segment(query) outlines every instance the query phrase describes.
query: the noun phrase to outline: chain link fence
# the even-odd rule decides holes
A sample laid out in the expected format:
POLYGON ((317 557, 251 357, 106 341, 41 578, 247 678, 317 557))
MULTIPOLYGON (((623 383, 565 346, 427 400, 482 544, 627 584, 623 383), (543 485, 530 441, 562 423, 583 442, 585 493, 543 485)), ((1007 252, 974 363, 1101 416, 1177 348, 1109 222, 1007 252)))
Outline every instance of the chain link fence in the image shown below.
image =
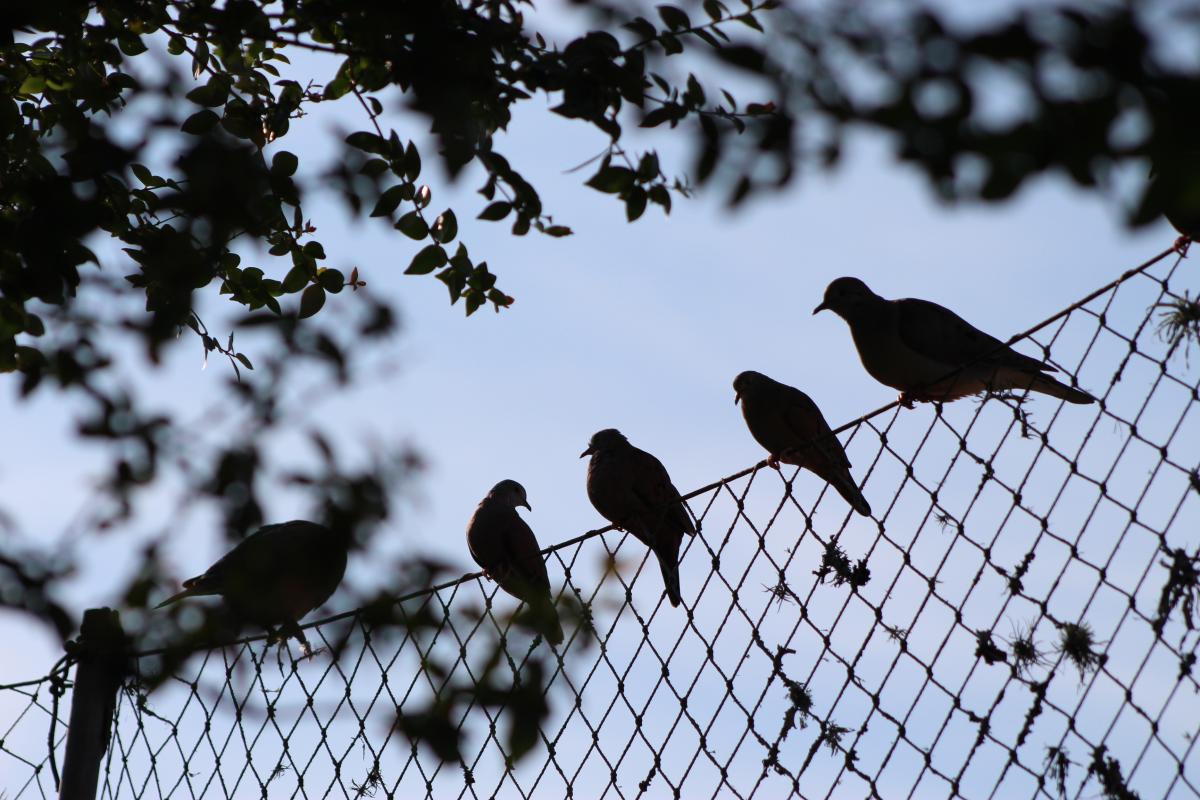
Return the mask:
MULTIPOLYGON (((257 639, 202 651, 151 693, 135 678, 154 656, 134 660, 134 676, 120 694, 100 792, 109 798, 458 798, 1097 797, 1200 797, 1200 684, 1195 669, 1200 555, 1200 366, 1189 357, 1198 329, 1195 268, 1164 253, 1023 335, 1020 349, 1053 362, 1101 401, 1084 407, 1005 394, 907 410, 889 405, 842 427, 843 441, 876 516, 861 518, 812 473, 755 466, 686 495, 700 526, 681 557, 684 608, 671 609, 647 549, 616 530, 593 531, 550 549, 551 581, 571 616, 564 645, 553 651, 511 621, 515 601, 474 575, 399 600, 394 625, 380 626, 371 612, 348 613, 309 626, 316 657, 298 660, 257 639), (457 686, 526 686, 535 696, 519 710, 457 686), (492 641, 500 642, 499 658, 480 661, 492 641)), ((18 753, 0 741, 0 766, 9 799, 53 794, 46 763, 49 681, 0 693, 0 718, 41 730, 18 753)))

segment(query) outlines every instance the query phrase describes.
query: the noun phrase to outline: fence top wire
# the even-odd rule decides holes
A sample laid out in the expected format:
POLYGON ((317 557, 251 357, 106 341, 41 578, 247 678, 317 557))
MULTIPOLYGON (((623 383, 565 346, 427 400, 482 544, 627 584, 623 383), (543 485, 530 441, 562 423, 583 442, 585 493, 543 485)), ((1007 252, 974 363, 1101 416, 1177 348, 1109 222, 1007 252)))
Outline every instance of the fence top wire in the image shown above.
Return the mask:
POLYGON ((427 747, 434 736, 400 731, 399 715, 453 700, 456 686, 495 678, 471 653, 491 637, 506 643, 500 673, 517 685, 543 652, 497 610, 515 605, 469 574, 394 598, 403 619, 437 618, 432 634, 376 630, 360 608, 305 624, 338 657, 272 663, 260 634, 213 645, 150 696, 132 682, 119 703, 103 792, 108 797, 559 797, 1078 797, 1200 797, 1200 688, 1193 673, 1198 635, 1195 621, 1200 543, 1200 478, 1193 463, 1200 438, 1200 391, 1152 326, 1155 310, 1182 297, 1168 286, 1182 260, 1152 275, 1174 252, 1169 249, 1008 341, 1030 340, 1088 386, 1108 385, 1091 415, 1057 406, 1045 422, 1033 420, 1021 397, 999 396, 903 415, 894 401, 840 427, 865 492, 887 500, 870 521, 855 517, 817 481, 755 465, 685 494, 702 529, 681 556, 689 590, 681 610, 632 592, 643 570, 658 575, 643 546, 600 527, 544 549, 565 577, 558 597, 585 610, 591 634, 572 629, 545 681, 550 710, 537 729, 535 750, 513 765, 505 732, 519 722, 505 706, 472 697, 451 709, 462 756, 448 760, 427 747), (600 563, 584 559, 584 543, 596 539, 600 563))

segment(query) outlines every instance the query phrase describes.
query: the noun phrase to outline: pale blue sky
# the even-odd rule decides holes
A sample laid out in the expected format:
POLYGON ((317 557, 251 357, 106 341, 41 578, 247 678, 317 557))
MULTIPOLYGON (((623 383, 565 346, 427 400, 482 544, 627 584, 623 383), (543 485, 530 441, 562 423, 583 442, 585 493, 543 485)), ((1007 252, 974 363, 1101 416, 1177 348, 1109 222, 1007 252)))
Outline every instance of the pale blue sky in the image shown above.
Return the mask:
MULTIPOLYGON (((1056 177, 1036 180, 1006 205, 948 207, 938 202, 912 169, 895 163, 882 136, 855 135, 837 172, 805 174, 787 191, 729 212, 714 195, 677 201, 669 219, 653 208, 636 224, 628 225, 621 205, 580 185, 585 175, 563 173, 604 146, 600 139, 541 109, 520 112, 499 147, 538 188, 549 212, 576 232, 570 238, 510 237, 506 225, 473 220, 481 205, 474 173, 452 186, 427 165, 436 211, 450 204, 458 213, 461 237, 477 260, 485 258, 516 303, 499 316, 484 308, 465 321, 438 281, 401 275, 416 245, 380 221, 346 221, 338 200, 313 196, 306 205, 335 267, 357 266, 370 291, 397 301, 403 330, 385 348, 392 369, 345 395, 330 386, 321 406, 345 422, 335 431, 348 452, 369 453, 374 442, 411 442, 429 463, 379 542, 388 551, 434 554, 467 570, 474 569, 461 534, 477 501, 502 477, 524 483, 535 511, 525 515, 544 546, 603 524, 584 495, 585 463, 577 458, 593 431, 613 426, 662 459, 684 492, 749 466, 764 455, 744 428, 729 382, 738 371, 756 369, 810 393, 835 427, 895 398, 861 369, 844 323, 832 315, 810 316, 829 280, 842 275, 858 275, 885 297, 920 296, 951 307, 984 330, 1003 338, 1032 325, 1169 245, 1175 234, 1163 223, 1132 233, 1121 222, 1121 198, 1077 191, 1056 177)), ((0 494, 18 529, 43 548, 76 540, 81 531, 66 531, 88 501, 98 453, 74 439, 73 405, 47 392, 22 404, 11 389, 0 394, 7 448, 24 467, 0 469, 0 494)), ((150 501, 131 528, 86 545, 89 557, 68 598, 77 610, 112 602, 106 591, 128 566, 134 540, 170 529, 169 557, 179 579, 199 572, 225 547, 210 508, 179 516, 164 500, 150 501)), ((186 420, 219 401, 226 368, 219 360, 200 371, 200 347, 187 333, 162 371, 143 374, 147 394, 186 420)), ((50 634, 9 612, 0 612, 0 637, 18 645, 0 664, 0 682, 41 675, 61 653, 50 634)), ((320 111, 299 124, 285 145, 307 159, 327 156, 336 119, 320 111)), ((299 496, 274 492, 266 497, 270 522, 304 516, 308 507, 299 496)), ((636 586, 634 603, 657 604, 660 586, 654 573, 636 586)), ((701 557, 681 567, 684 600, 698 589, 701 557)), ((388 576, 357 559, 350 570, 356 580, 386 584, 388 576)), ((338 126, 366 128, 348 101, 335 108, 338 126)), ((219 333, 227 303, 207 301, 204 307, 209 326, 219 333)), ((890 500, 876 477, 864 490, 877 511, 890 500)), ((662 137, 648 137, 670 165, 687 166, 662 137)), ((404 136, 420 136, 424 120, 408 116, 395 122, 404 136)), ((330 314, 357 300, 346 292, 330 299, 330 314)), ((1048 419, 1055 403, 1035 400, 1035 420, 1048 419)), ((280 438, 278 455, 308 459, 280 438)), ((804 477, 798 482, 814 497, 817 483, 804 477)), ((123 267, 106 258, 104 268, 120 275, 123 267)), ((798 563, 792 571, 807 576, 811 566, 798 563)), ((1200 285, 1189 263, 1191 287, 1200 285)))

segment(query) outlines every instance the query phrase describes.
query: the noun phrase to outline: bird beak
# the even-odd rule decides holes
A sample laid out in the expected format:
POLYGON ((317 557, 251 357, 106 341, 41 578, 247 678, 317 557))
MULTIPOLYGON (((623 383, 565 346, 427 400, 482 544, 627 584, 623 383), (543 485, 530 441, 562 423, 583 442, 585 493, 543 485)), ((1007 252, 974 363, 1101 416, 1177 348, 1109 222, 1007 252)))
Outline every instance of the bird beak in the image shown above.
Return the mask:
POLYGON ((738 405, 740 402, 740 393, 735 393, 735 405, 738 405))
POLYGON ((580 458, 586 457, 592 455, 594 451, 592 447, 588 447, 587 449, 580 454, 580 458))
POLYGON ((829 308, 824 301, 822 303, 815 307, 812 312, 813 316, 823 310, 829 310, 829 308))
POLYGON ((532 511, 532 510, 531 506, 527 500, 520 504, 523 505, 527 510, 532 511))

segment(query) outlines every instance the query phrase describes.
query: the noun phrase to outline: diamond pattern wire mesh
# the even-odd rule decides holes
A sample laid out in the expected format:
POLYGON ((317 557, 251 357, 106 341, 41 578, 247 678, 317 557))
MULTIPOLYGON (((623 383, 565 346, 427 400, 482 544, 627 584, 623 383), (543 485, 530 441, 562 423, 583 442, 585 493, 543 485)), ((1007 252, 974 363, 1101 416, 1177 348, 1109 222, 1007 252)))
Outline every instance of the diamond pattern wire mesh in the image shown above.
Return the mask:
POLYGON ((1158 330, 1163 307, 1199 282, 1185 261, 1161 258, 1127 274, 1030 334, 1020 349, 1049 359, 1102 400, 1091 407, 1007 396, 906 410, 891 405, 844 426, 848 452, 877 516, 863 519, 812 474, 756 466, 687 495, 701 528, 681 557, 684 607, 671 609, 645 548, 618 531, 594 531, 554 547, 547 560, 555 590, 582 603, 594 625, 595 644, 570 626, 546 695, 551 709, 529 756, 509 768, 504 755, 505 708, 469 706, 457 716, 464 762, 448 762, 397 732, 396 710, 428 703, 456 679, 478 679, 472 648, 485 635, 506 635, 510 675, 518 675, 537 644, 508 623, 513 600, 472 575, 402 601, 402 614, 442 620, 432 636, 374 628, 358 614, 343 615, 310 628, 313 643, 343 650, 295 662, 257 640, 205 651, 147 698, 133 685, 121 694, 101 792, 108 798, 612 797, 1200 797, 1200 684, 1195 673, 1197 569, 1200 553, 1200 365, 1190 363, 1187 342, 1171 345, 1158 330), (450 612, 475 603, 488 609, 474 617, 450 612), (438 661, 455 664, 447 675, 422 667, 438 661))
POLYGON ((60 751, 65 744, 67 731, 66 720, 69 702, 62 702, 68 691, 66 672, 69 666, 64 657, 44 677, 0 686, 0 800, 13 800, 24 797, 47 797, 56 795, 54 786, 56 766, 51 755, 60 751))

